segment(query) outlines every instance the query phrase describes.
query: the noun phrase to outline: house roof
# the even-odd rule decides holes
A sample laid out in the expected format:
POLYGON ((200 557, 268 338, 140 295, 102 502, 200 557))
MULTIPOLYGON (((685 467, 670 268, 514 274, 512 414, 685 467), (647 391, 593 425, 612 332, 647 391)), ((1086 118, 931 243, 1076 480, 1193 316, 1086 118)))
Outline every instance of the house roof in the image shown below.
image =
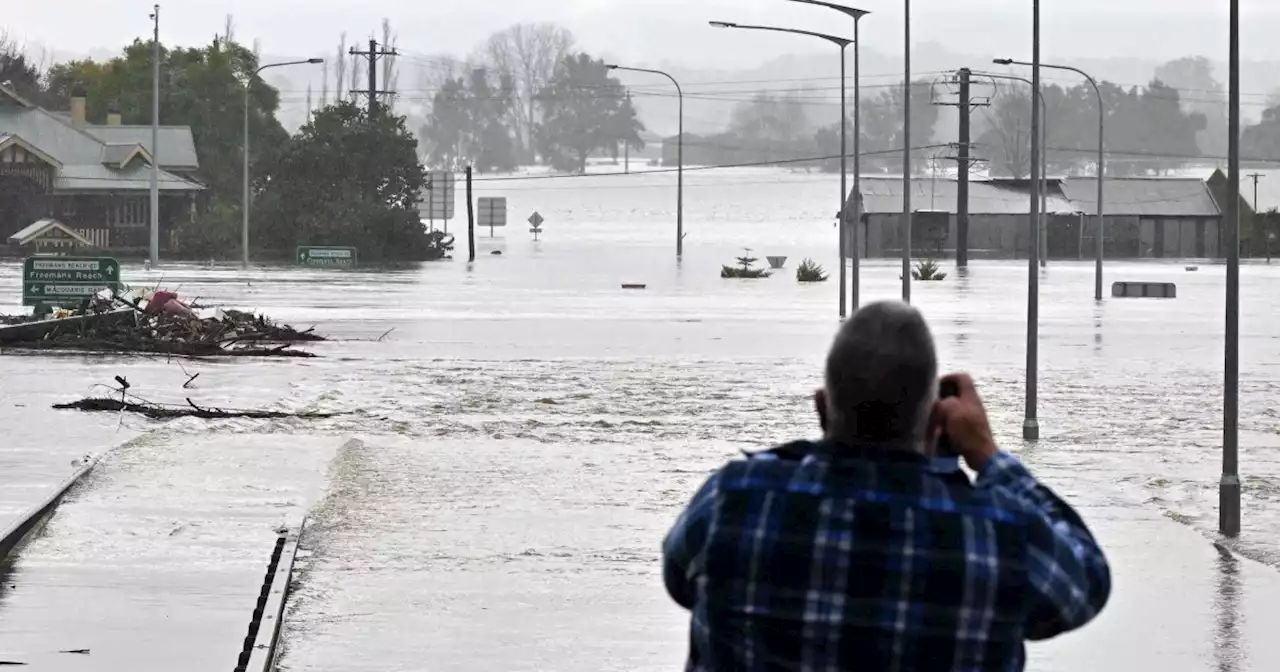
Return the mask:
MULTIPOLYGON (((1026 187, 1020 188, 1010 183, 981 180, 972 180, 969 189, 969 206, 971 214, 979 215, 1026 214, 1030 211, 1030 193, 1026 187)), ((931 210, 956 212, 958 181, 953 177, 928 178, 918 177, 911 180, 913 209, 922 211, 931 210)), ((902 212, 903 181, 901 177, 862 176, 863 211, 868 214, 893 214, 902 212)), ((1051 188, 1047 201, 1048 212, 1056 214, 1075 214, 1079 208, 1051 188)))
MULTIPOLYGON (((1219 217, 1221 212, 1204 181, 1197 178, 1136 177, 1132 178, 1105 178, 1104 183, 1104 213, 1108 215, 1165 217, 1219 217)), ((1093 178, 1065 180, 1061 188, 1068 199, 1074 202, 1079 210, 1086 213, 1096 213, 1097 187, 1093 178)))
POLYGON ((12 145, 16 145, 33 154, 50 165, 56 167, 62 165, 59 161, 23 139, 21 136, 11 133, 0 133, 0 151, 12 145))
POLYGON ((42 236, 51 230, 56 229, 85 246, 94 246, 90 241, 55 219, 48 218, 39 220, 8 237, 9 244, 24 245, 42 236))
MULTIPOLYGON (((1242 169, 1240 179, 1240 193, 1244 205, 1253 210, 1264 213, 1272 209, 1280 209, 1280 170, 1274 169, 1242 169), (1255 208, 1255 192, 1254 175, 1258 176, 1255 208)), ((1226 172, 1217 168, 1211 176, 1225 184, 1226 178, 1226 172)))
MULTIPOLYGON (((160 126, 158 133, 159 153, 157 157, 160 167, 167 170, 194 171, 200 167, 191 129, 185 126, 160 126)), ((151 127, 134 125, 91 125, 84 126, 85 131, 109 144, 139 144, 151 153, 151 127)))
POLYGON ((149 164, 152 159, 151 154, 139 143, 127 143, 125 144, 105 144, 103 150, 103 163, 108 166, 113 166, 124 169, 134 157, 140 157, 149 164))
MULTIPOLYGON (((32 105, 0 85, 0 134, 20 137, 23 141, 61 164, 56 173, 55 188, 61 190, 145 190, 149 188, 148 171, 135 163, 120 169, 120 161, 126 158, 100 138, 56 115, 32 105)), ((203 189, 201 185, 161 170, 159 180, 161 189, 172 191, 195 191, 203 189)), ((151 158, 144 154, 146 161, 151 158)))

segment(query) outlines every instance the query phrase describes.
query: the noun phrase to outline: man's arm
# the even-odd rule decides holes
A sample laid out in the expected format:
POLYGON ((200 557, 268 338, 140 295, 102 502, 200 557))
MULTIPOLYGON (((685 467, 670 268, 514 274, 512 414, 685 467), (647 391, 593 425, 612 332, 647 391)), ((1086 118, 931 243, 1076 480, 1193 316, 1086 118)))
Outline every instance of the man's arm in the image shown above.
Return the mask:
POLYGON ((1002 488, 1027 505, 1030 515, 1027 531, 1027 569, 1031 604, 1026 625, 1026 637, 1031 640, 1047 639, 1085 625, 1099 613, 1109 598, 1111 584, 1109 568, 1104 555, 1079 515, 1048 488, 1039 483, 1013 455, 999 452, 989 460, 978 477, 976 488, 1002 488))
POLYGON ((693 609, 695 602, 694 575, 702 561, 719 478, 719 471, 709 477, 677 520, 663 541, 663 571, 665 588, 673 600, 686 609, 693 609))

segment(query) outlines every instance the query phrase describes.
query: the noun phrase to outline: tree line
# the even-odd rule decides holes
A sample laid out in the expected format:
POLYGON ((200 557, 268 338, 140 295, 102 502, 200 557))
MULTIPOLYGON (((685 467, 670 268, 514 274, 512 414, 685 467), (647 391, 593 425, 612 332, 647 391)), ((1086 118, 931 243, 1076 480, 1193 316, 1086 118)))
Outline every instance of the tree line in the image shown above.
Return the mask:
POLYGON ((421 132, 423 155, 430 166, 452 170, 468 164, 481 172, 513 170, 517 165, 541 162, 559 170, 584 172, 589 157, 604 152, 616 157, 619 147, 644 148, 640 134, 645 130, 622 84, 611 76, 603 61, 575 49, 572 33, 552 24, 520 24, 494 34, 464 63, 444 57, 444 75, 426 81, 433 93, 421 132))
MULTIPOLYGON (((366 106, 342 99, 316 110, 298 132, 290 134, 278 122, 279 92, 254 75, 259 65, 258 54, 235 41, 229 20, 227 32, 206 45, 187 48, 161 45, 161 122, 191 127, 200 163, 199 180, 206 186, 196 218, 177 222, 175 254, 189 258, 231 257, 239 253, 244 117, 247 85, 253 204, 253 244, 255 257, 291 258, 297 245, 347 245, 360 247, 361 258, 373 261, 437 259, 449 250, 449 240, 424 229, 416 205, 427 175, 417 155, 417 139, 389 104, 378 105, 371 115, 366 106)), ((65 109, 72 92, 87 94, 89 122, 103 123, 108 111, 120 113, 124 124, 149 125, 151 120, 152 43, 138 39, 109 61, 77 60, 41 69, 13 42, 0 40, 0 81, 9 81, 17 92, 50 109, 65 109)))

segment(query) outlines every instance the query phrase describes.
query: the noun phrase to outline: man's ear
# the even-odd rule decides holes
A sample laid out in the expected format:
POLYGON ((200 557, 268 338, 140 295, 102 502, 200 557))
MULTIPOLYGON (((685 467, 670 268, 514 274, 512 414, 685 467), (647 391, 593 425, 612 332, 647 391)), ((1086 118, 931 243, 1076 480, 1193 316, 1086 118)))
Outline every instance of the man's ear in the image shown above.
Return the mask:
POLYGON ((817 389, 814 394, 814 399, 815 409, 818 415, 820 426, 824 433, 828 430, 828 410, 826 394, 824 389, 817 389))

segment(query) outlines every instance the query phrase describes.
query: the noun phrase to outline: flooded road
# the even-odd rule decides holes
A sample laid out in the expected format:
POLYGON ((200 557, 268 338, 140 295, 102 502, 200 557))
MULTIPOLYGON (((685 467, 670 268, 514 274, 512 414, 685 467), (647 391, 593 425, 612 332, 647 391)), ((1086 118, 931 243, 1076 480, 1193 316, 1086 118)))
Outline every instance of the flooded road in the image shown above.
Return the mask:
MULTIPOLYGON (((674 260, 671 215, 650 188, 507 189, 514 222, 536 207, 548 220, 539 243, 515 225, 498 239, 478 231, 479 258, 392 271, 322 272, 288 268, 210 269, 185 264, 150 273, 126 265, 126 282, 167 285, 207 303, 255 309, 339 339, 307 347, 323 358, 283 362, 187 362, 100 356, 0 356, 0 511, 21 510, 70 473, 76 457, 101 453, 104 461, 23 554, 0 595, 0 653, 51 669, 226 669, 233 666, 276 528, 310 514, 285 633, 284 667, 291 670, 651 670, 680 668, 687 618, 664 597, 657 562, 660 537, 707 471, 735 452, 817 433, 809 395, 820 384, 820 359, 837 325, 835 284, 800 286, 793 268, 807 255, 835 271, 826 180, 796 178, 769 190, 746 171, 720 185, 692 183, 688 198, 733 204, 691 212, 684 260, 674 260), (82 395, 125 374, 138 394, 154 401, 344 413, 322 421, 157 422, 50 410, 49 404, 82 395), (717 272, 744 248, 788 256, 787 270, 758 281, 722 281, 717 272), (93 661, 72 660, 56 651, 89 647, 93 661), (202 375, 191 391, 182 368, 202 375)), ((913 296, 932 324, 945 368, 973 371, 989 404, 998 439, 1072 500, 1159 533, 1174 518, 1189 536, 1213 534, 1220 464, 1223 267, 1205 263, 1188 273, 1182 263, 1109 264, 1107 280, 1176 281, 1178 300, 1092 300, 1092 264, 1054 261, 1041 276, 1040 443, 1022 445, 1026 263, 979 262, 967 274, 915 285, 913 296)), ((1280 567, 1280 425, 1277 318, 1280 265, 1242 270, 1241 464, 1245 482, 1245 529, 1237 551, 1280 567)), ((864 267, 863 300, 899 297, 898 264, 874 261, 864 267)), ((1069 638, 1044 649, 1041 669, 1080 669, 1069 638)), ((18 267, 0 263, 0 312, 16 311, 18 267)), ((1188 586, 1218 591, 1218 576, 1190 576, 1188 586)))

